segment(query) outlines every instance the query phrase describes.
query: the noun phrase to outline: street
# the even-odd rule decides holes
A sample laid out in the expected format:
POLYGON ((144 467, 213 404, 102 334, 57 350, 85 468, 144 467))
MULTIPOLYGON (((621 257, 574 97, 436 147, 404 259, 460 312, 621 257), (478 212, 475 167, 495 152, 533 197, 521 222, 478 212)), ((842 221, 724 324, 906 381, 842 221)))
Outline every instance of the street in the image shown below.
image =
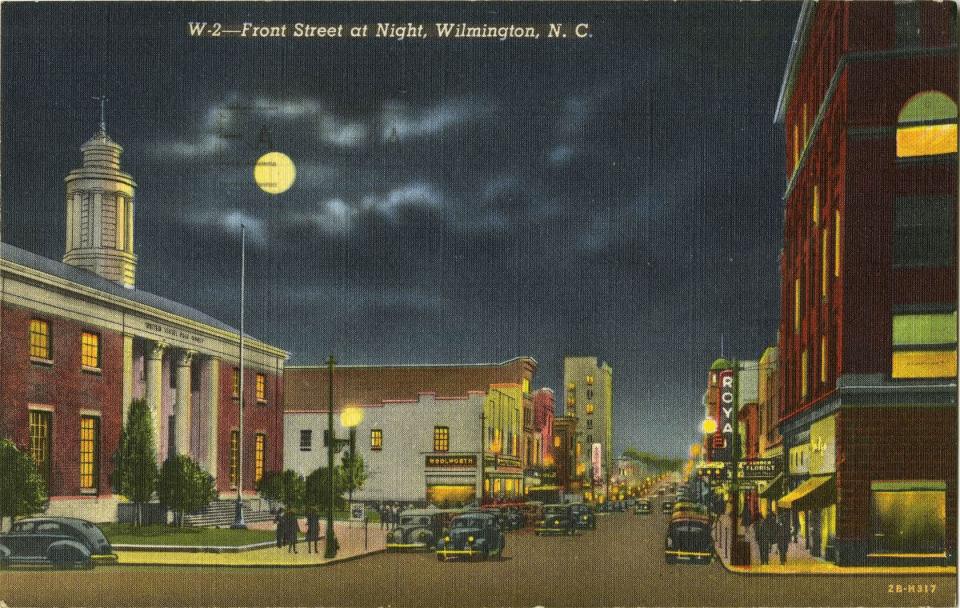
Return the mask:
POLYGON ((323 568, 264 569, 101 567, 93 571, 14 570, 0 573, 0 600, 11 606, 232 606, 237 605, 312 606, 691 606, 722 605, 765 606, 860 606, 953 605, 957 602, 955 577, 825 576, 751 576, 728 573, 717 561, 708 566, 680 565, 666 566, 663 556, 663 538, 668 518, 657 510, 645 517, 627 513, 599 514, 597 531, 585 531, 573 537, 535 537, 530 528, 508 534, 504 558, 487 562, 438 562, 433 554, 380 554, 323 568))

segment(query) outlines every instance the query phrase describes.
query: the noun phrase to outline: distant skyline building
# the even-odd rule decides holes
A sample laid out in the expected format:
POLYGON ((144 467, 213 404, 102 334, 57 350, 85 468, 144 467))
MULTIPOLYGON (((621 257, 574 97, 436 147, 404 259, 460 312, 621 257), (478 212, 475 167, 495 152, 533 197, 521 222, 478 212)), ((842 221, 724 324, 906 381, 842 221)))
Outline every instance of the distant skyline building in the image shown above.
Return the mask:
POLYGON ((564 390, 566 415, 577 417, 576 444, 576 475, 584 480, 584 489, 591 487, 598 492, 605 490, 610 473, 610 468, 614 463, 612 450, 613 370, 609 364, 600 362, 596 356, 566 356, 564 360, 564 390))

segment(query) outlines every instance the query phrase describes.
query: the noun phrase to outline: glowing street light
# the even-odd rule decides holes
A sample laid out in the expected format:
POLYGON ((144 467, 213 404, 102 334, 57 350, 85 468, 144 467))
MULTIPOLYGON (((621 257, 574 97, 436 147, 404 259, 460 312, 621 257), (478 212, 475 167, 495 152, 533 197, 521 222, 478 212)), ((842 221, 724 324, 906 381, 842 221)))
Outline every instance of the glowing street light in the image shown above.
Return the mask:
POLYGON ((701 424, 701 428, 704 434, 710 435, 716 432, 718 427, 717 422, 714 418, 710 417, 706 417, 701 424))

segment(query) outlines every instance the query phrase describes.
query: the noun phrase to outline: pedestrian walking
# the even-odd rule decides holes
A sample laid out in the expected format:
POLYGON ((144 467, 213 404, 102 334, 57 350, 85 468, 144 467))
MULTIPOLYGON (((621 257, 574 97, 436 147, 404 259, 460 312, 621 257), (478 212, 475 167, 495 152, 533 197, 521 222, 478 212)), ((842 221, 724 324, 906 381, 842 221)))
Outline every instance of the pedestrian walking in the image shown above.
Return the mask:
POLYGON ((297 515, 289 509, 285 515, 285 541, 288 547, 288 553, 298 554, 296 545, 300 531, 297 515))
POLYGON ((277 548, 283 548, 285 538, 284 525, 284 512, 283 508, 280 508, 275 516, 274 521, 276 528, 276 544, 277 548))
POLYGON ((319 516, 315 508, 307 511, 307 526, 306 537, 308 553, 319 553, 318 545, 319 541, 319 531, 320 523, 319 516))
POLYGON ((791 539, 794 533, 791 529, 791 524, 789 516, 783 518, 778 522, 776 538, 776 542, 780 559, 781 565, 786 565, 787 553, 791 539))
POLYGON ((764 517, 757 519, 754 528, 755 538, 758 546, 761 565, 767 565, 769 562, 769 555, 771 550, 771 546, 774 540, 772 532, 772 526, 774 522, 771 514, 768 514, 764 517))

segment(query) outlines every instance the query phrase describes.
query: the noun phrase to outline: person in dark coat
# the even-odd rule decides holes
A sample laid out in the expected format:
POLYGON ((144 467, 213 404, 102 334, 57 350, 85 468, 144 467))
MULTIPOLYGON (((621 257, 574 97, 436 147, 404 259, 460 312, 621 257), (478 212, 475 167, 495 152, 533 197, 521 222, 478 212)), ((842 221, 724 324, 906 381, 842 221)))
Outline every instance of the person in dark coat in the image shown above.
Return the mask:
POLYGON ((781 565, 786 565, 787 553, 793 533, 789 515, 780 519, 776 528, 776 542, 780 559, 781 565))
POLYGON ((288 547, 288 553, 298 554, 296 546, 300 530, 297 515, 289 509, 284 516, 285 520, 285 541, 288 547))
POLYGON ((754 529, 755 538, 758 546, 761 566, 769 563, 769 555, 771 550, 771 546, 774 540, 772 528, 776 525, 772 515, 768 513, 765 517, 760 518, 755 522, 754 529))
POLYGON ((306 537, 308 553, 319 553, 318 545, 320 536, 319 533, 320 521, 318 513, 315 509, 310 509, 307 514, 307 526, 306 537))
POLYGON ((275 516, 274 521, 276 528, 276 544, 277 548, 282 548, 285 540, 284 523, 284 511, 281 507, 275 516))

